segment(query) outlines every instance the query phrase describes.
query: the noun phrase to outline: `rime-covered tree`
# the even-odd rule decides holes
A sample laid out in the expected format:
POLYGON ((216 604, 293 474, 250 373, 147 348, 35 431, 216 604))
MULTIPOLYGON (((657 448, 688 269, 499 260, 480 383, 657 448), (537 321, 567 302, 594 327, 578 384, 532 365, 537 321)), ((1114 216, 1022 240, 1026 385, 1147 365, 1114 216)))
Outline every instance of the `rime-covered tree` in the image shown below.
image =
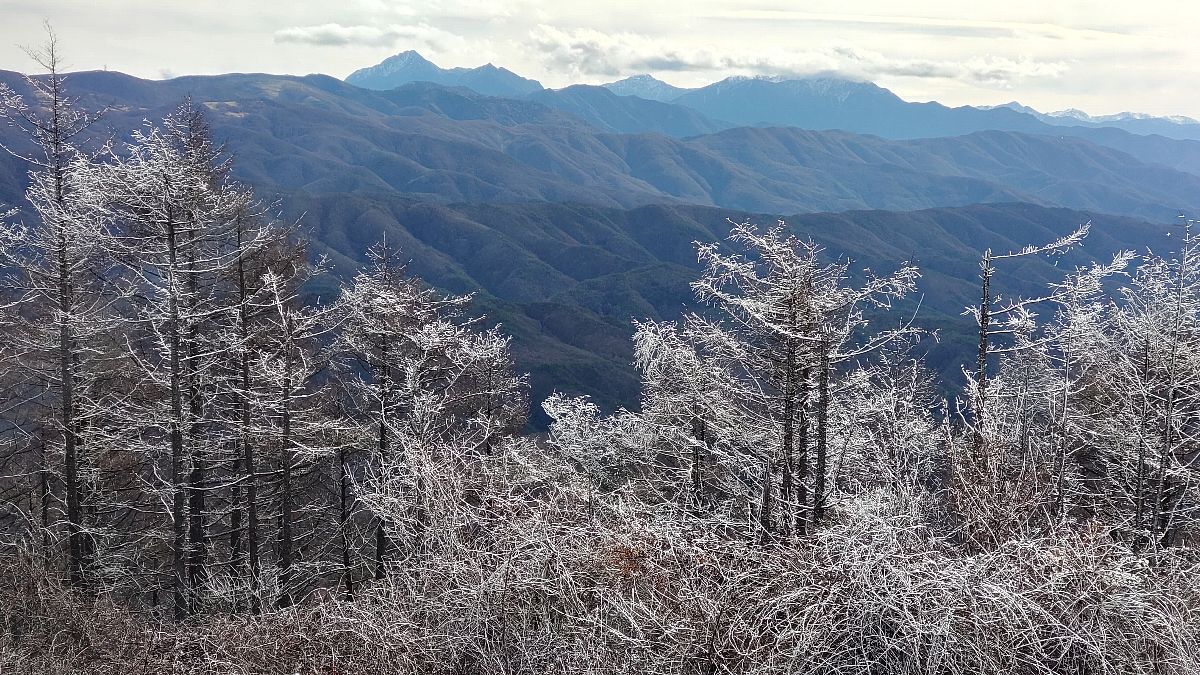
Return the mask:
POLYGON ((170 576, 175 617, 185 617, 194 603, 193 589, 205 583, 209 543, 205 518, 212 453, 223 445, 221 415, 214 407, 219 365, 229 345, 218 339, 221 326, 231 324, 238 304, 230 301, 223 285, 249 249, 264 245, 273 238, 264 226, 245 232, 243 216, 252 204, 252 193, 228 179, 229 159, 222 158, 223 148, 213 145, 203 113, 187 101, 159 126, 150 126, 135 133, 133 143, 110 157, 98 182, 108 214, 120 228, 117 254, 131 278, 134 300, 126 305, 125 320, 129 330, 125 348, 127 362, 136 373, 135 392, 111 409, 120 419, 111 425, 114 442, 135 450, 153 466, 165 452, 167 467, 156 488, 169 509, 171 564, 170 576))
POLYGON ((38 479, 43 525, 50 509, 50 473, 59 474, 64 488, 68 568, 72 584, 83 585, 94 546, 84 516, 87 488, 82 477, 91 473, 82 467, 81 429, 86 415, 80 400, 90 386, 91 362, 99 356, 96 344, 111 328, 109 305, 114 299, 114 289, 105 282, 111 270, 105 221, 96 214, 91 183, 92 157, 78 148, 77 138, 95 123, 99 114, 86 111, 67 92, 56 35, 47 23, 48 40, 42 49, 26 51, 47 74, 24 78, 33 95, 30 101, 5 85, 0 85, 0 117, 21 132, 31 149, 3 148, 32 166, 26 197, 33 210, 33 222, 27 225, 9 225, 0 230, 0 268, 15 271, 6 282, 12 300, 20 305, 12 335, 13 363, 24 382, 37 384, 27 393, 40 411, 38 430, 28 429, 39 438, 43 460, 38 479), (62 458, 59 470, 44 464, 46 457, 62 458))
POLYGON ((507 337, 495 331, 477 332, 472 324, 459 319, 471 296, 443 296, 406 274, 397 252, 380 243, 368 250, 369 266, 344 287, 335 309, 339 326, 334 348, 359 376, 347 378, 364 433, 370 435, 370 500, 378 518, 375 533, 375 576, 384 577, 392 541, 387 529, 399 527, 412 534, 408 546, 419 546, 426 523, 427 479, 422 469, 426 454, 452 446, 470 454, 489 453, 498 435, 519 429, 525 419, 524 378, 513 375, 507 337))
POLYGON ((891 277, 877 277, 867 271, 865 284, 857 289, 846 285, 850 262, 820 264, 816 244, 787 235, 783 222, 762 234, 749 222, 734 226, 729 239, 747 249, 748 255, 723 255, 715 244, 699 245, 699 258, 706 265, 700 279, 692 284, 699 300, 719 308, 741 347, 734 356, 737 368, 753 381, 758 400, 754 408, 760 418, 752 423, 779 430, 780 441, 777 448, 760 448, 762 495, 759 508, 759 525, 765 538, 774 530, 773 477, 779 464, 789 509, 785 521, 819 523, 827 501, 828 429, 832 368, 837 363, 871 351, 894 338, 899 331, 887 331, 852 345, 854 331, 866 325, 863 310, 867 304, 882 308, 913 289, 918 270, 906 264, 891 277), (816 439, 812 462, 811 501, 803 492, 809 469, 808 447, 796 447, 796 427, 800 422, 802 446, 807 446, 808 383, 814 379, 817 397, 815 416, 816 439), (793 480, 801 487, 796 499, 790 498, 793 480))
POLYGON ((324 444, 331 435, 331 421, 323 416, 322 390, 313 380, 325 367, 320 341, 330 329, 328 310, 303 304, 299 296, 300 286, 313 271, 307 267, 305 250, 301 246, 263 276, 260 293, 250 301, 261 308, 259 328, 263 337, 256 346, 254 365, 260 391, 256 406, 270 425, 279 460, 279 503, 278 606, 285 607, 295 603, 295 579, 298 513, 301 508, 298 478, 300 471, 334 452, 324 444))
POLYGON ((635 363, 642 375, 642 416, 646 422, 660 429, 664 443, 682 449, 680 461, 686 466, 687 500, 693 509, 703 509, 705 505, 705 471, 716 462, 717 444, 723 430, 733 428, 738 409, 738 383, 732 376, 719 339, 725 335, 718 329, 697 316, 690 316, 681 325, 671 322, 637 321, 634 339, 635 363))

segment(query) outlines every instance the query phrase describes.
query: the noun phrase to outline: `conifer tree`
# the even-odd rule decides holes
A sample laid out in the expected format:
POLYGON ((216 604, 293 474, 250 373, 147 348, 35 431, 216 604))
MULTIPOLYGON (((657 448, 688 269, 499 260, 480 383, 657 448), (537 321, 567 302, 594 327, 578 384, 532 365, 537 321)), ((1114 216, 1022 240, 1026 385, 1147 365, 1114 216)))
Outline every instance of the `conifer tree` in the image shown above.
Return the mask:
POLYGON ((32 166, 26 198, 34 210, 35 222, 27 226, 11 225, 0 230, 0 266, 18 273, 7 282, 11 299, 21 305, 14 322, 12 363, 26 382, 36 382, 42 393, 36 395, 42 460, 38 477, 43 524, 47 527, 51 500, 50 475, 60 475, 64 490, 69 578, 74 585, 85 584, 94 545, 84 518, 87 487, 81 477, 90 473, 82 466, 81 430, 86 413, 81 400, 89 386, 97 341, 111 329, 108 307, 114 300, 113 289, 103 284, 111 269, 105 222, 95 215, 91 173, 94 169, 91 155, 80 150, 77 140, 104 114, 87 112, 68 93, 56 36, 47 23, 48 40, 42 49, 26 52, 47 74, 24 78, 34 97, 31 102, 5 85, 0 85, 0 117, 21 132, 31 147, 27 153, 15 148, 3 148, 32 166), (46 464, 47 457, 61 458, 61 471, 46 464))

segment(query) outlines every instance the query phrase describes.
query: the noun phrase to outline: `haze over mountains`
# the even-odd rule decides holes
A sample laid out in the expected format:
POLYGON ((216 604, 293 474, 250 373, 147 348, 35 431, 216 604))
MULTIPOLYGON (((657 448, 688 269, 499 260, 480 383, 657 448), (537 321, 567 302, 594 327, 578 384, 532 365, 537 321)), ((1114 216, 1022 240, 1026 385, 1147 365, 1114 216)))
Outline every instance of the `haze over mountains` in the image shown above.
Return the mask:
MULTIPOLYGON (((414 51, 407 51, 348 75, 346 82, 369 89, 386 90, 411 82, 425 81, 448 86, 465 86, 481 94, 511 97, 528 97, 581 114, 580 100, 583 96, 610 106, 618 105, 594 90, 607 89, 618 96, 683 106, 691 111, 670 110, 665 106, 656 107, 664 115, 694 117, 693 110, 709 120, 697 121, 693 127, 678 126, 676 136, 696 135, 734 126, 795 126, 814 130, 837 129, 898 139, 959 135, 984 130, 995 130, 1083 135, 1086 129, 1115 128, 1142 135, 1157 134, 1170 138, 1200 140, 1200 122, 1186 117, 1155 117, 1132 112, 1093 117, 1079 110, 1042 113, 1015 102, 1000 106, 965 106, 950 108, 937 103, 911 103, 874 84, 828 76, 797 78, 753 78, 734 76, 698 89, 677 88, 648 75, 638 75, 601 86, 577 85, 558 90, 545 90, 540 83, 489 64, 473 69, 441 69, 414 51)), ((635 130, 627 125, 608 129, 628 133, 653 130, 648 126, 635 130)), ((601 115, 589 117, 585 111, 582 115, 603 128, 609 120, 601 115)))
MULTIPOLYGON (((521 368, 531 372, 535 401, 554 388, 592 395, 607 408, 637 405, 637 380, 630 364, 630 319, 676 317, 691 302, 688 284, 696 274, 693 240, 716 241, 728 232, 728 218, 770 224, 783 215, 795 231, 882 273, 914 255, 924 267, 922 321, 944 332, 931 358, 952 371, 967 354, 971 325, 958 314, 973 298, 978 256, 984 248, 1010 249, 1052 238, 1090 218, 1095 233, 1068 264, 1103 258, 1120 248, 1167 250, 1172 241, 1159 223, 1200 211, 1200 142, 1139 134, 1110 126, 1057 126, 1028 111, 908 103, 874 85, 826 78, 786 81, 731 79, 697 90, 679 90, 644 76, 601 87, 579 85, 554 91, 495 66, 445 71, 409 51, 346 79, 240 74, 148 81, 113 72, 73 73, 67 86, 91 108, 111 107, 92 142, 125 137, 145 120, 158 121, 188 96, 205 107, 215 136, 235 155, 234 173, 312 233, 314 252, 331 255, 337 275, 348 275, 383 231, 412 257, 412 270, 440 289, 480 293, 478 306, 512 333, 521 368)), ((1041 260, 1001 274, 997 288, 1031 295, 1058 271, 1041 260)), ((0 158, 0 201, 20 204, 26 167, 6 154, 0 158)), ((0 81, 29 94, 19 74, 0 71, 0 81)), ((0 141, 19 151, 21 141, 5 126, 0 141)), ((316 281, 314 292, 332 293, 334 279, 316 281)))

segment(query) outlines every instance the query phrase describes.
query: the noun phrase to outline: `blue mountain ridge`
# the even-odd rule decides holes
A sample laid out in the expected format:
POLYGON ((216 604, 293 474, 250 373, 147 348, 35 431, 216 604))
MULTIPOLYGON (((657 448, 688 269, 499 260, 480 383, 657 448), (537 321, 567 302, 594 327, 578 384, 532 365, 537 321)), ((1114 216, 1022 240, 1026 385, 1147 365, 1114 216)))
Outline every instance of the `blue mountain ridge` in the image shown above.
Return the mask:
MULTIPOLYGON (((186 97, 205 109, 214 136, 234 155, 233 174, 305 229, 314 254, 329 254, 335 276, 313 281, 312 293, 328 295, 363 262, 364 249, 384 233, 413 259, 411 269, 438 289, 478 293, 476 308, 511 332, 520 368, 531 373, 535 398, 553 390, 590 394, 607 409, 637 406, 638 394, 628 339, 631 318, 670 318, 691 307, 688 284, 696 275, 693 241, 721 241, 732 219, 772 224, 784 213, 796 232, 883 273, 914 253, 924 268, 922 321, 945 337, 930 354, 931 363, 955 378, 954 364, 970 358, 971 324, 958 314, 974 293, 979 251, 1038 243, 1091 219, 1096 229, 1075 265, 1123 248, 1169 250, 1162 222, 1200 209, 1200 176, 1141 159, 1110 144, 1124 143, 1141 152, 1147 143, 1190 162, 1191 143, 1108 129, 1110 146, 1072 136, 986 130, 956 137, 898 140, 841 131, 740 127, 678 138, 663 120, 702 126, 712 119, 683 107, 584 87, 507 97, 485 96, 465 87, 413 82, 387 90, 367 90, 327 76, 223 75, 148 81, 113 72, 70 73, 66 87, 89 107, 110 109, 85 145, 124 140, 146 120, 162 119, 186 97)), ((1028 295, 1060 270, 1041 261, 1008 274, 997 286, 1028 295)), ((0 201, 20 205, 27 167, 8 154, 0 155, 0 201)), ((31 93, 20 75, 0 71, 0 81, 26 96, 31 93)), ((0 144, 23 150, 11 127, 0 127, 0 144)))
POLYGON ((443 70, 411 51, 394 56, 375 67, 358 71, 346 80, 352 84, 370 81, 368 88, 385 89, 422 80, 450 86, 465 86, 479 93, 534 100, 581 118, 601 130, 618 133, 660 132, 680 139, 703 135, 739 126, 788 126, 816 130, 841 130, 899 140, 963 135, 981 131, 1003 131, 1080 137, 1125 152, 1144 162, 1160 164, 1192 173, 1200 173, 1200 133, 1200 125, 1187 118, 1151 118, 1130 113, 1093 118, 1074 110, 1051 116, 1014 103, 1004 106, 951 108, 935 102, 914 104, 875 84, 832 77, 781 79, 732 77, 698 89, 677 88, 645 74, 600 86, 575 85, 560 89, 542 89, 540 84, 495 67, 443 70), (512 84, 513 77, 527 84, 520 86, 512 84))
POLYGON ((1076 109, 1046 114, 1014 102, 1001 106, 964 106, 953 108, 934 102, 924 103, 908 102, 876 84, 825 75, 785 79, 734 76, 698 89, 677 88, 645 74, 603 85, 616 93, 688 106, 708 116, 743 126, 781 125, 817 129, 836 128, 897 139, 959 134, 982 130, 998 130, 1038 132, 1041 123, 1052 127, 1115 128, 1141 135, 1155 134, 1179 140, 1200 140, 1200 122, 1186 117, 1156 117, 1132 112, 1093 117, 1076 109))

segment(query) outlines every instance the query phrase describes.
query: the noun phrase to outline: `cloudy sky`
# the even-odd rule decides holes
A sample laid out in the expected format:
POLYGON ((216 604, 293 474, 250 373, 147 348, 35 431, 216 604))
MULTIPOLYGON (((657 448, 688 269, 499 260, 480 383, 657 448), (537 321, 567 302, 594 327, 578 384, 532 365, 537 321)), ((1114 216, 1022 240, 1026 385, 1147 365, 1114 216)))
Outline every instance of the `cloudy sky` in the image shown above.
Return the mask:
POLYGON ((949 104, 997 104, 1016 100, 1044 111, 1076 107, 1093 114, 1133 111, 1200 118, 1200 3, 1171 0, 984 0, 829 0, 740 2, 705 0, 407 0, 280 1, 276 0, 0 0, 0 68, 25 72, 31 65, 19 47, 43 41, 41 23, 48 18, 57 31, 72 69, 113 69, 148 78, 250 71, 293 74, 322 73, 340 77, 403 50, 414 49, 441 66, 476 66, 489 61, 555 88, 574 83, 600 83, 647 72, 678 86, 698 86, 732 75, 783 75, 831 72, 876 82, 909 100, 936 100, 949 104))

